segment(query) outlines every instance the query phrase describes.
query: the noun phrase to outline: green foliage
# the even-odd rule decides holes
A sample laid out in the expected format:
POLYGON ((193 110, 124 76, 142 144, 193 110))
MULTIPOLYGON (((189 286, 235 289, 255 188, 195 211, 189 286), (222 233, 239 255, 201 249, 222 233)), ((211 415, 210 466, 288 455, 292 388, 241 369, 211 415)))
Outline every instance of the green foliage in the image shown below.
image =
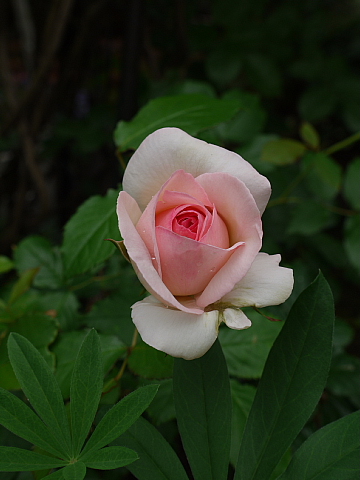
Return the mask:
POLYGON ((269 478, 278 463, 313 411, 324 389, 331 359, 334 316, 333 303, 331 291, 325 279, 320 275, 296 300, 267 360, 262 378, 256 393, 242 439, 236 470, 235 479, 258 479, 269 478))
POLYGON ((29 341, 17 334, 12 334, 9 338, 8 344, 10 360, 23 390, 33 407, 34 411, 18 398, 5 390, 0 389, 0 422, 9 430, 41 448, 46 454, 6 446, 0 447, 0 471, 10 472, 15 471, 47 470, 60 467, 65 467, 61 474, 55 473, 50 476, 62 475, 64 479, 83 479, 86 473, 86 467, 104 470, 117 468, 129 464, 138 458, 135 452, 126 448, 115 446, 105 446, 127 429, 150 403, 156 393, 157 385, 151 385, 139 389, 114 406, 102 419, 84 447, 82 447, 87 437, 98 407, 103 384, 102 380, 103 374, 100 341, 95 331, 91 330, 83 341, 77 356, 72 374, 70 393, 70 414, 69 421, 59 386, 49 367, 41 355, 29 341))
POLYGON ((174 398, 179 430, 186 453, 195 479, 200 480, 220 480, 227 479, 231 437, 231 396, 227 368, 220 344, 217 340, 212 348, 201 358, 189 361, 181 359, 175 359, 174 368, 174 398))
POLYGON ((118 235, 117 221, 115 211, 117 192, 110 189, 106 197, 95 196, 86 201, 69 221, 65 226, 64 241, 62 250, 64 257, 65 273, 68 277, 86 272, 103 261, 111 255, 113 248, 111 244, 103 244, 104 240, 118 235))
POLYGON ((147 135, 158 129, 164 127, 177 127, 193 135, 201 131, 216 125, 231 118, 239 109, 237 102, 211 98, 207 96, 196 94, 190 94, 159 98, 151 101, 129 122, 120 121, 117 126, 114 135, 115 143, 121 151, 137 148, 147 135))

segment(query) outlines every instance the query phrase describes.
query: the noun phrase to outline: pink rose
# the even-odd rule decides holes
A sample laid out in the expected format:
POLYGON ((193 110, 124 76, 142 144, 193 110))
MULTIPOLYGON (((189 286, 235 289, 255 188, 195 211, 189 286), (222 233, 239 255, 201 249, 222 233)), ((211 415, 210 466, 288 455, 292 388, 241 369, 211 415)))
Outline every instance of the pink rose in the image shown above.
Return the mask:
POLYGON ((268 180, 237 154, 194 138, 177 128, 163 128, 148 136, 133 155, 125 171, 123 182, 124 191, 119 194, 117 210, 120 230, 131 262, 141 282, 152 295, 132 306, 132 318, 144 341, 155 348, 176 357, 191 359, 202 356, 211 346, 217 337, 219 325, 223 321, 232 329, 246 329, 252 324, 240 308, 247 306, 263 307, 284 302, 291 293, 293 285, 292 269, 279 267, 280 255, 261 254, 262 230, 261 216, 272 192, 268 180))

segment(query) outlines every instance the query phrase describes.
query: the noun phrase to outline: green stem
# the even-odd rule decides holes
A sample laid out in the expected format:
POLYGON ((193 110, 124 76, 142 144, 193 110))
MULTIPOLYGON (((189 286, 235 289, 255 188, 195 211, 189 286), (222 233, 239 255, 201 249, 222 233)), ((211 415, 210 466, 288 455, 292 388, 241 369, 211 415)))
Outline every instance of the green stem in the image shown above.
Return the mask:
POLYGON ((356 133, 345 139, 329 147, 322 152, 326 154, 330 155, 360 140, 360 132, 356 132, 356 133))

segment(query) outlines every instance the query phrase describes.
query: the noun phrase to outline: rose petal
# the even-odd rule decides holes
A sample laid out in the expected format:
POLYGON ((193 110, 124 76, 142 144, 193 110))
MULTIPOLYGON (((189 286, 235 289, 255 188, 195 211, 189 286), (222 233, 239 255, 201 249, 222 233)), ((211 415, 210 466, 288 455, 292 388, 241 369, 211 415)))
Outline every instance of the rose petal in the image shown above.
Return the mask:
POLYGON ((138 148, 130 160, 125 171, 123 182, 123 187, 138 203, 143 211, 150 200, 175 171, 182 169, 196 177, 204 173, 225 172, 243 181, 251 192, 261 213, 263 212, 270 196, 271 190, 269 181, 255 170, 249 163, 240 156, 219 146, 208 144, 203 141, 194 138, 177 128, 164 128, 156 131, 147 137, 138 148))
POLYGON ((200 307, 204 307, 219 300, 223 295, 232 290, 234 286, 247 272, 259 251, 261 247, 262 231, 260 213, 251 194, 243 182, 225 172, 200 175, 197 180, 204 188, 211 202, 215 204, 219 214, 225 221, 229 232, 230 240, 230 245, 236 242, 245 242, 242 248, 235 251, 230 259, 211 280, 197 299, 197 303, 200 307))
POLYGON ((122 233, 125 245, 134 268, 140 281, 148 291, 165 304, 189 313, 195 314, 199 314, 203 313, 203 309, 197 308, 193 305, 189 306, 185 306, 176 299, 164 284, 155 268, 154 268, 150 254, 144 242, 137 231, 134 225, 141 214, 141 212, 134 199, 125 192, 120 192, 118 200, 117 210, 119 221, 119 228, 122 233))
POLYGON ((261 308, 266 306, 282 304, 290 295, 293 287, 293 273, 292 269, 279 266, 281 255, 269 255, 265 253, 259 253, 243 279, 235 285, 234 289, 221 298, 221 302, 230 303, 239 307, 254 306, 261 308))
POLYGON ((173 310, 164 306, 151 296, 132 305, 132 318, 143 340, 149 345, 174 357, 180 357, 189 360, 200 357, 210 348, 215 341, 218 334, 219 316, 218 311, 213 311, 205 313, 201 315, 194 315, 177 310, 173 310))
POLYGON ((194 295, 200 292, 208 285, 212 278, 226 263, 238 249, 244 248, 244 244, 240 242, 228 249, 224 249, 202 243, 187 237, 181 236, 160 226, 156 228, 156 234, 162 271, 162 280, 171 292, 176 296, 194 295))
POLYGON ((224 322, 228 327, 233 329, 240 330, 249 328, 252 324, 250 320, 244 313, 242 310, 237 310, 232 308, 228 308, 223 311, 224 322))

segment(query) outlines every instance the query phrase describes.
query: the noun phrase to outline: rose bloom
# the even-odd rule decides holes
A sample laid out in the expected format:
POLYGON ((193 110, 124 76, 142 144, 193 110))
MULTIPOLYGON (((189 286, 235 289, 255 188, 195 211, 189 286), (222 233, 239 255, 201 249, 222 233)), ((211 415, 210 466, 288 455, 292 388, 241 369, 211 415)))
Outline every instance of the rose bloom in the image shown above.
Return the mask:
POLYGON ((132 319, 144 341, 155 348, 175 357, 193 359, 202 356, 216 340, 221 321, 231 328, 239 330, 250 327, 251 323, 241 309, 248 306, 263 307, 282 303, 289 297, 293 286, 293 270, 279 266, 280 256, 259 253, 262 243, 262 226, 261 217, 271 193, 270 183, 240 156, 225 149, 194 138, 177 128, 164 128, 154 132, 143 141, 130 160, 124 175, 123 190, 119 195, 117 209, 120 230, 128 255, 140 281, 151 295, 132 306, 132 319))

